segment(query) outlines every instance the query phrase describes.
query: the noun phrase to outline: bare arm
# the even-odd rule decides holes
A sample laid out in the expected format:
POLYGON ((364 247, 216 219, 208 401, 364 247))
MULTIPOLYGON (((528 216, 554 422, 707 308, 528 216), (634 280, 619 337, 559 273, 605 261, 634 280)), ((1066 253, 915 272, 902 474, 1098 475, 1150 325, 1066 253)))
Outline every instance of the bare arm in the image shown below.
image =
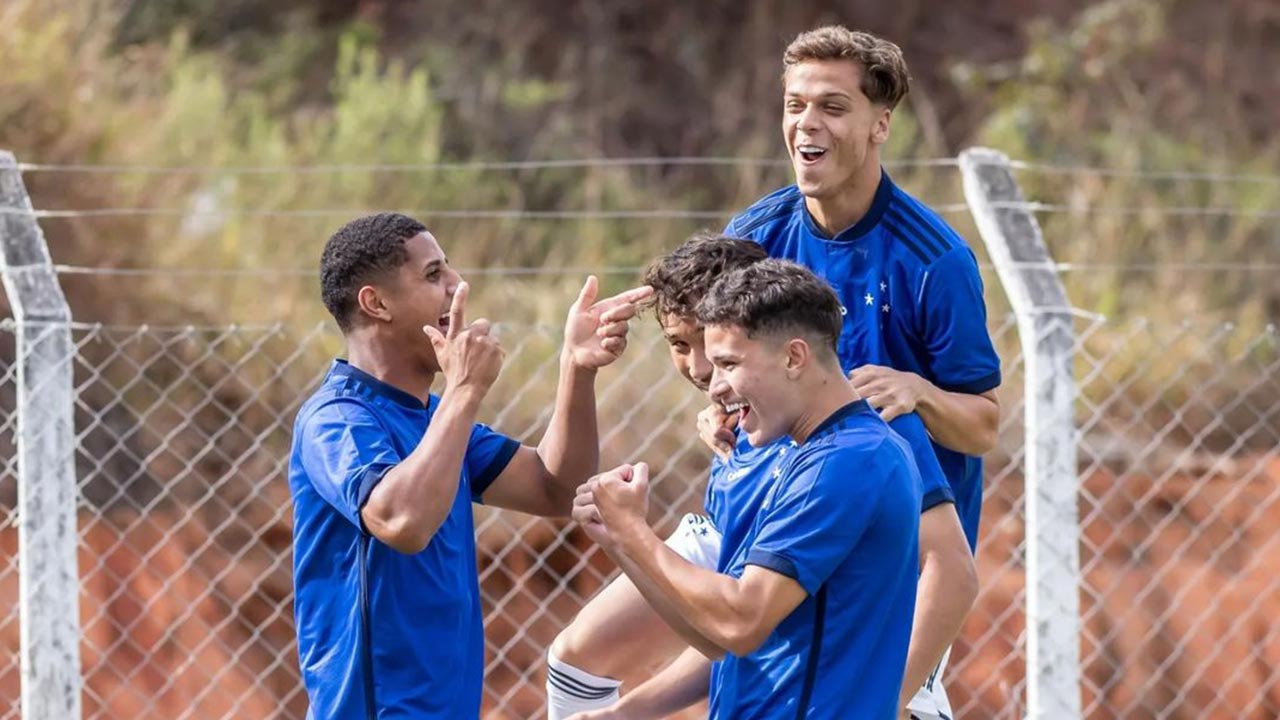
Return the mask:
POLYGON ((645 523, 641 505, 647 508, 648 468, 642 463, 599 475, 579 491, 573 515, 610 554, 664 619, 674 616, 673 627, 694 647, 713 658, 727 652, 742 656, 752 653, 772 632, 807 596, 807 591, 795 580, 760 566, 748 565, 740 579, 698 567, 680 557, 660 540, 645 523), (618 513, 618 524, 606 529, 596 502, 631 506, 636 512, 618 513))
POLYGON ((614 362, 625 349, 629 319, 635 315, 638 303, 653 293, 649 287, 636 288, 597 302, 597 280, 591 276, 568 313, 554 409, 548 428, 536 449, 522 448, 484 494, 486 504, 543 516, 565 516, 570 512, 576 487, 597 471, 599 454, 595 385, 596 370, 614 362))
POLYGON ((482 319, 464 328, 464 307, 468 289, 463 283, 454 295, 450 310, 450 325, 446 335, 431 327, 425 328, 446 378, 447 386, 433 419, 418 446, 403 460, 387 471, 371 492, 361 512, 361 520, 372 535, 396 550, 410 554, 423 550, 445 519, 455 499, 463 462, 480 402, 498 376, 503 359, 502 350, 490 335, 488 321, 482 319))
POLYGON ((920 553, 921 569, 905 673, 900 698, 900 708, 904 706, 925 682, 957 635, 977 595, 979 587, 975 565, 952 503, 935 505, 921 516, 920 533, 920 553))
POLYGON ((660 673, 625 695, 615 707, 620 716, 633 720, 644 720, 665 718, 707 697, 711 675, 712 661, 693 648, 687 649, 660 673))
POLYGON ((599 449, 594 382, 597 371, 576 366, 565 356, 561 361, 561 370, 557 390, 555 407, 547 430, 537 448, 521 447, 485 493, 485 504, 542 516, 566 516, 571 508, 575 488, 598 469, 599 449))
POLYGON ((915 409, 933 438, 944 447, 972 456, 982 455, 994 449, 997 437, 1000 407, 997 393, 994 389, 978 395, 945 391, 921 379, 927 387, 915 409))
POLYGON ((444 395, 426 434, 415 450, 406 458, 388 471, 370 494, 360 514, 366 528, 376 538, 400 552, 410 554, 420 552, 442 524, 453 504, 458 487, 463 459, 483 392, 461 388, 444 395))

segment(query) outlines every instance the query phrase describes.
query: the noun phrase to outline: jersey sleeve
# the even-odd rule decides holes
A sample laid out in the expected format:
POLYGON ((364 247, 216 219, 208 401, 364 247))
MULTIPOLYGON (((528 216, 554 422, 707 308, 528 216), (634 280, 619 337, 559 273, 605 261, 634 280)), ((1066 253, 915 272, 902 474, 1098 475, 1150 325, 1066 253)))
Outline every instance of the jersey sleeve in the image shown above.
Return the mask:
POLYGON ((359 515, 372 491, 390 469, 403 460, 392 439, 372 410, 354 399, 337 399, 318 406, 300 427, 303 436, 299 441, 300 461, 308 479, 322 498, 363 532, 368 533, 359 515))
POLYGON ((507 466, 520 446, 519 442, 500 433, 483 424, 476 424, 472 430, 464 460, 467 476, 470 480, 470 494, 473 502, 480 502, 482 495, 507 466))
POLYGON ((895 418, 889 422, 890 427, 907 443, 921 479, 922 503, 921 514, 942 503, 955 503, 954 493, 940 465, 931 439, 921 419, 914 413, 906 413, 895 418))
POLYGON ((1001 382, 1000 365, 987 329, 987 318, 982 282, 974 255, 967 246, 959 246, 950 250, 930 266, 920 289, 921 331, 925 346, 927 363, 935 384, 947 391, 979 394, 998 387, 1001 382))
POLYGON ((796 580, 810 595, 815 594, 853 549, 874 519, 883 470, 874 453, 843 453, 816 458, 800 456, 786 473, 761 515, 759 531, 746 557, 746 564, 762 566, 796 580), (868 468, 862 474, 852 468, 868 468))

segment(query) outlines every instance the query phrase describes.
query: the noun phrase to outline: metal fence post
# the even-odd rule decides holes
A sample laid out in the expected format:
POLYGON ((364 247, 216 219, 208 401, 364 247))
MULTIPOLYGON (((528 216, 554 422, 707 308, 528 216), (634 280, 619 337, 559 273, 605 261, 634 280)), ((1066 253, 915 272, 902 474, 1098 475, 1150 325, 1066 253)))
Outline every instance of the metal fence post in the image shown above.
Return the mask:
POLYGON ((1036 219, 1027 207, 1006 155, 983 147, 966 150, 959 157, 966 199, 1015 314, 1025 360, 1026 540, 1027 717, 1039 720, 1068 720, 1082 717, 1080 607, 1080 523, 1078 509, 1077 441, 1073 408, 1077 393, 1073 370, 1074 327, 1070 305, 1036 219))
POLYGON ((28 720, 65 720, 81 717, 79 597, 73 410, 73 347, 70 331, 70 310, 57 278, 42 231, 37 223, 14 155, 0 150, 0 269, 16 325, 19 564, 20 594, 21 690, 22 715, 28 720))

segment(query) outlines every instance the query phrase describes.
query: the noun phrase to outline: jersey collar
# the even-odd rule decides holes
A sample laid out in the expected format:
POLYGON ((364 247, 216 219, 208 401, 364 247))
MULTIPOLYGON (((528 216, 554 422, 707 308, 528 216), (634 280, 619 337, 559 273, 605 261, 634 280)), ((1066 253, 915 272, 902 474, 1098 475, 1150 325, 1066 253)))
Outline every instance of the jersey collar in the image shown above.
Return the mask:
POLYGON ((839 242, 845 242, 857 240, 877 226, 891 201, 895 186, 886 171, 882 167, 881 178, 871 205, 866 214, 853 225, 829 238, 813 219, 803 202, 803 197, 801 204, 804 221, 808 230, 817 237, 839 242))
POLYGON ((837 425, 845 419, 857 414, 865 412, 874 412, 865 399, 859 399, 843 406, 837 410, 820 423, 809 436, 807 442, 812 440, 827 432, 835 430, 837 425))
POLYGON ((373 395, 380 396, 393 402, 417 410, 422 410, 427 408, 420 399, 407 392, 382 381, 368 373, 350 365, 348 361, 339 358, 334 361, 329 373, 330 377, 340 378, 358 385, 367 390, 373 395))

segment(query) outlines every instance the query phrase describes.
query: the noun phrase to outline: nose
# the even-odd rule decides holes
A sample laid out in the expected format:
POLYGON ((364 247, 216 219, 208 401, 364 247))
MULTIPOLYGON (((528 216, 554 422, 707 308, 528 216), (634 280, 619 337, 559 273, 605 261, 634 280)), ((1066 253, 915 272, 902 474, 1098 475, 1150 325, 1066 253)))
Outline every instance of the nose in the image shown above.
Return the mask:
POLYGON ((709 395, 713 401, 722 403, 731 394, 731 389, 724 374, 720 369, 716 368, 712 374, 709 389, 709 395))
POLYGON ((709 361, 704 353, 694 350, 690 355, 689 373, 692 378, 700 383, 709 386, 714 373, 714 367, 709 361))
POLYGON ((458 286, 463 280, 459 273, 450 266, 445 266, 448 274, 448 281, 446 284, 447 293, 450 298, 455 294, 458 286))
POLYGON ((806 132, 811 132, 820 129, 820 114, 814 106, 811 104, 805 106, 803 110, 797 115, 796 124, 797 129, 806 132))

